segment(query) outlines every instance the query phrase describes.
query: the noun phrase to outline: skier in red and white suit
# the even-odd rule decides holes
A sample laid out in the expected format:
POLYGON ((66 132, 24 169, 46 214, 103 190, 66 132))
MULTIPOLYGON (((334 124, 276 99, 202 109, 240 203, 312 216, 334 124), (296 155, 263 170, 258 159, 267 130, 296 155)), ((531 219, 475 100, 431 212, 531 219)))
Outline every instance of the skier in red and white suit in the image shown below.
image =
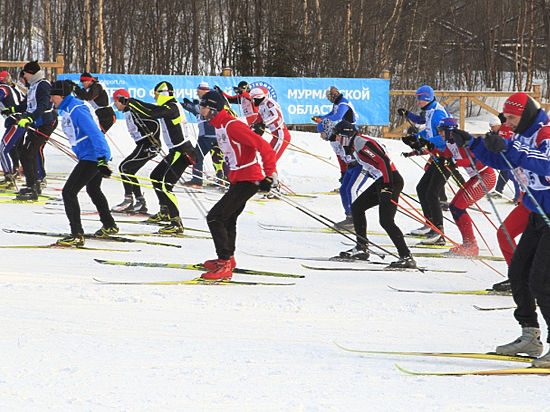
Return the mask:
POLYGON ((235 104, 239 104, 241 106, 242 114, 246 119, 246 122, 250 125, 256 121, 258 111, 258 107, 254 105, 253 99, 251 97, 249 93, 250 91, 250 85, 245 81, 241 81, 236 88, 234 86, 235 95, 231 96, 222 91, 218 86, 215 86, 214 89, 225 97, 229 103, 235 104))
POLYGON ((210 91, 202 96, 200 103, 200 113, 206 121, 217 129, 217 141, 230 169, 228 176, 230 184, 228 191, 212 208, 207 215, 207 222, 214 241, 216 251, 218 258, 204 262, 204 267, 210 271, 203 274, 202 278, 214 280, 232 278, 232 270, 236 265, 234 256, 236 236, 236 222, 238 217, 242 212, 249 198, 259 191, 269 192, 272 186, 277 184, 275 153, 266 141, 250 130, 246 124, 229 114, 225 108, 222 96, 214 91, 210 91), (257 153, 261 158, 262 165, 258 162, 257 153))
POLYGON ((452 156, 457 166, 463 167, 470 178, 458 191, 454 197, 449 207, 452 215, 461 233, 463 240, 463 244, 450 249, 448 253, 459 255, 478 256, 479 250, 473 230, 472 220, 466 210, 470 206, 485 196, 485 194, 493 189, 496 183, 496 176, 494 170, 476 160, 471 153, 470 156, 476 165, 472 165, 464 147, 458 147, 452 139, 450 132, 457 128, 456 119, 450 118, 445 118, 440 121, 438 128, 438 132, 446 139, 446 148, 443 154, 448 157, 452 156), (482 186, 479 176, 484 184, 482 186), (477 177, 476 169, 479 174, 477 177))
POLYGON ((268 130, 272 137, 270 144, 276 153, 276 161, 280 158, 290 142, 291 137, 284 121, 281 109, 278 103, 270 97, 264 88, 256 87, 251 90, 250 95, 258 109, 258 117, 255 122, 255 124, 263 122, 265 126, 268 130))

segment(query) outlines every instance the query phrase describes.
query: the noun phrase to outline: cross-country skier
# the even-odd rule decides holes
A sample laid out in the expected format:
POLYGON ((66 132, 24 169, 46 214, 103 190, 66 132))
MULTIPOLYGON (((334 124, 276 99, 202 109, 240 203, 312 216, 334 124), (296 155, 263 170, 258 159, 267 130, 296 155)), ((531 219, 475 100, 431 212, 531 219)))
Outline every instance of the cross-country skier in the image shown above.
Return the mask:
MULTIPOLYGON (((198 158, 196 165, 193 168, 193 178, 185 183, 185 185, 192 186, 203 186, 203 167, 204 157, 210 152, 212 152, 212 162, 216 171, 216 175, 220 182, 224 181, 223 164, 223 156, 217 144, 216 133, 216 129, 206 121, 200 114, 200 109, 199 100, 191 100, 184 98, 183 108, 196 116, 198 123, 198 135, 197 144, 195 148, 198 158)), ((197 94, 199 99, 211 89, 207 82, 201 82, 197 88, 197 94)))
POLYGON ((84 245, 84 232, 81 221, 78 193, 85 186, 87 192, 98 211, 100 219, 103 225, 94 235, 102 237, 118 233, 118 229, 111 214, 107 200, 101 190, 102 178, 112 175, 107 163, 111 155, 110 150, 103 133, 100 129, 98 120, 91 106, 72 95, 73 86, 68 80, 53 82, 50 93, 50 100, 62 115, 62 125, 63 131, 68 138, 74 152, 78 158, 78 162, 69 176, 63 188, 62 193, 66 214, 69 220, 71 230, 71 234, 57 241, 59 245, 80 247, 84 245))
POLYGON ((154 97, 157 105, 138 101, 129 102, 130 109, 142 112, 149 119, 159 119, 164 142, 168 148, 168 153, 155 168, 151 173, 150 177, 153 181, 153 185, 161 208, 158 213, 150 217, 147 221, 153 223, 169 220, 170 224, 159 229, 159 233, 177 235, 183 233, 183 227, 178 208, 176 196, 172 192, 173 187, 178 181, 187 167, 197 162, 197 155, 186 134, 185 126, 187 122, 182 105, 176 100, 173 85, 166 81, 161 81, 154 88, 154 97))
POLYGON ((391 268, 416 268, 416 264, 404 239, 403 234, 394 221, 399 197, 404 185, 403 179, 389 158, 383 147, 370 137, 358 134, 353 124, 343 119, 335 126, 333 138, 339 139, 344 147, 348 146, 353 149, 353 154, 357 160, 374 181, 352 204, 352 214, 355 232, 357 235, 356 246, 350 250, 340 253, 340 257, 362 260, 368 260, 369 256, 367 241, 367 223, 365 211, 378 205, 380 223, 391 239, 397 249, 400 259, 390 264, 391 268))
MULTIPOLYGON (((467 211, 467 208, 485 196, 485 190, 489 191, 492 190, 496 182, 496 177, 493 169, 477 161, 474 156, 470 155, 475 164, 472 164, 469 158, 465 148, 457 146, 452 138, 451 132, 457 128, 457 121, 453 118, 445 118, 440 121, 438 128, 439 134, 445 139, 446 143, 445 156, 452 156, 457 166, 463 167, 470 178, 462 185, 455 195, 450 205, 450 210, 454 220, 461 233, 463 239, 462 244, 451 248, 449 254, 472 256, 478 256, 479 250, 473 230, 472 221, 467 211)), ((445 244, 445 239, 441 238, 441 242, 434 242, 434 244, 445 244)))
MULTIPOLYGON (((50 102, 50 82, 46 80, 44 74, 37 61, 30 61, 23 67, 23 77, 29 86, 26 98, 20 105, 16 106, 15 111, 23 113, 19 116, 18 126, 24 128, 31 126, 34 130, 28 129, 21 147, 21 161, 26 181, 26 187, 22 188, 16 198, 20 200, 36 200, 41 192, 39 177, 39 157, 46 142, 57 126, 57 112, 50 102)), ((45 179, 45 170, 42 170, 42 179, 45 179)), ((42 159, 42 169, 44 164, 42 159)))
POLYGON ((87 101, 92 105, 99 120, 101 129, 105 133, 109 130, 116 121, 116 117, 113 109, 109 103, 109 98, 105 87, 100 83, 98 78, 93 76, 87 72, 83 72, 80 77, 80 81, 83 87, 79 87, 76 83, 71 82, 74 86, 74 92, 77 97, 83 101, 87 101))
POLYGON ((245 81, 240 81, 238 86, 233 88, 235 92, 235 95, 229 95, 222 91, 218 86, 214 86, 214 89, 224 97, 226 98, 228 102, 234 104, 238 104, 241 106, 242 114, 246 119, 246 122, 250 125, 256 121, 258 111, 258 107, 254 105, 253 100, 250 95, 251 88, 249 84, 245 81))
MULTIPOLYGON (((15 113, 15 107, 20 104, 25 96, 16 88, 7 70, 0 72, 0 109, 2 114, 6 119, 4 125, 6 130, 0 142, 0 164, 4 173, 4 179, 0 184, 0 188, 4 190, 11 190, 15 189, 15 176, 14 163, 12 159, 17 150, 16 146, 25 133, 26 129, 17 126, 16 116, 21 113, 15 113)), ((20 158, 16 156, 17 161, 20 158)))
POLYGON ((290 142, 291 138, 290 134, 285 124, 281 108, 277 102, 269 96, 263 88, 259 87, 255 87, 250 92, 250 96, 253 100, 255 105, 258 109, 258 115, 254 123, 255 124, 259 123, 264 125, 265 128, 271 136, 270 145, 276 152, 276 160, 279 160, 290 142))
MULTIPOLYGON (((526 208, 530 210, 527 226, 519 241, 512 257, 508 271, 513 297, 517 307, 513 314, 523 330, 521 336, 512 342, 495 348, 498 354, 509 355, 525 354, 535 357, 543 353, 543 345, 540 340, 541 331, 537 317, 537 303, 547 326, 547 342, 550 342, 550 254, 548 250, 550 239, 550 181, 550 122, 547 114, 536 101, 521 91, 511 95, 504 104, 503 112, 506 118, 506 124, 512 128, 515 133, 509 141, 496 134, 488 134, 483 137, 474 138, 465 132, 457 130, 451 134, 458 146, 468 144, 478 160, 496 169, 509 170, 520 166, 527 176, 527 190, 523 199, 526 208)), ((532 367, 550 368, 550 350, 543 356, 532 361, 532 367)))
POLYGON ((446 108, 435 100, 433 88, 424 84, 416 92, 416 102, 421 111, 421 115, 417 115, 402 108, 398 109, 399 114, 406 117, 413 123, 425 125, 425 129, 419 132, 411 131, 406 137, 402 138, 403 142, 411 147, 415 151, 404 155, 426 154, 423 148, 427 148, 431 158, 424 174, 417 185, 416 189, 422 209, 425 218, 438 228, 438 231, 433 230, 430 226, 426 225, 412 231, 412 235, 424 235, 428 238, 422 243, 431 244, 440 240, 440 232, 443 232, 443 217, 442 206, 440 202, 440 194, 444 191, 444 187, 453 167, 452 158, 443 155, 446 145, 442 137, 437 134, 437 127, 442 119, 451 117, 446 108))
POLYGON ((145 214, 147 210, 146 202, 141 190, 138 180, 134 175, 150 160, 156 157, 161 148, 159 139, 160 135, 160 124, 156 119, 152 119, 139 110, 136 109, 142 102, 136 99, 131 99, 128 91, 124 89, 118 89, 113 94, 113 99, 115 107, 124 114, 128 131, 130 135, 135 142, 136 146, 132 152, 120 163, 119 168, 124 189, 124 201, 111 209, 117 212, 123 212, 145 214))
POLYGON ((236 265, 234 256, 236 236, 236 225, 237 219, 244 209, 246 203, 258 190, 267 192, 277 181, 275 152, 267 142, 252 131, 248 126, 231 115, 224 108, 223 96, 214 91, 210 91, 203 96, 200 103, 201 107, 201 115, 212 125, 218 129, 218 143, 226 158, 230 169, 228 176, 230 183, 229 189, 221 199, 212 207, 207 216, 207 222, 214 241, 216 252, 218 258, 204 262, 204 266, 210 271, 201 276, 206 279, 230 279, 232 275, 232 270, 236 265), (263 172, 257 157, 258 152, 262 158, 263 172))

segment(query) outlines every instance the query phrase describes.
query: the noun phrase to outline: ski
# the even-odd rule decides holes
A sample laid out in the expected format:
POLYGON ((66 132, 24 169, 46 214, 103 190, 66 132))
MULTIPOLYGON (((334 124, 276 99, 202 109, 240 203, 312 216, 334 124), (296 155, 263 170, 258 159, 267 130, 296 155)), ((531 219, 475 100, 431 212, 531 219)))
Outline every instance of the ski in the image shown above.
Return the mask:
MULTIPOLYGON (((303 267, 309 269, 313 270, 328 271, 398 271, 413 272, 417 272, 418 270, 431 272, 452 273, 467 273, 463 270, 453 270, 433 269, 429 269, 425 267, 419 267, 415 269, 411 268, 392 268, 388 266, 381 268, 371 268, 365 267, 361 268, 357 267, 323 267, 313 266, 302 264, 303 267)), ((370 262, 364 262, 367 263, 372 263, 370 262)))
MULTIPOLYGON (((145 220, 118 220, 117 218, 116 223, 120 223, 137 224, 145 225, 164 226, 169 225, 169 222, 148 222, 145 220)), ((184 230, 210 234, 209 230, 197 229, 193 228, 184 226, 184 230)), ((96 219, 88 218, 84 218, 81 220, 96 221, 98 220, 96 219)))
MULTIPOLYGON (((304 227, 290 226, 280 225, 266 224, 261 222, 257 222, 258 226, 263 229, 275 231, 305 232, 318 233, 329 233, 331 234, 338 233, 337 230, 347 232, 346 228, 318 227, 304 227)), ((383 236, 387 236, 387 234, 381 232, 367 231, 367 235, 383 236)), ((426 236, 418 236, 406 234, 404 236, 408 238, 420 239, 424 239, 426 236)))
POLYGON ((55 243, 54 244, 42 245, 0 245, 0 248, 5 249, 59 249, 82 250, 95 251, 118 252, 139 252, 142 250, 133 249, 135 250, 121 249, 97 248, 92 247, 80 246, 77 247, 73 246, 69 246, 59 245, 55 243))
POLYGON ((523 362, 530 362, 535 358, 526 356, 517 356, 501 355, 491 352, 487 353, 477 352, 416 352, 394 351, 377 351, 353 349, 343 346, 335 342, 336 346, 345 351, 357 353, 370 354, 392 355, 405 356, 415 356, 436 357, 459 358, 479 359, 500 361, 523 362))
POLYGON ((182 238, 205 239, 212 239, 212 237, 210 236, 205 236, 185 234, 186 233, 180 234, 169 234, 154 232, 149 232, 147 233, 119 233, 120 236, 143 236, 148 237, 146 236, 157 237, 182 238))
POLYGON ((245 281, 223 280, 209 280, 200 278, 196 278, 191 280, 171 281, 110 281, 93 278, 94 281, 105 285, 210 285, 255 285, 278 286, 288 286, 295 285, 295 283, 260 282, 254 281, 245 281))
MULTIPOLYGON (((183 246, 167 243, 159 242, 133 239, 117 236, 99 237, 92 234, 85 234, 84 237, 88 239, 92 239, 110 241, 116 242, 133 243, 147 244, 151 245, 181 248, 183 246)), ((31 231, 11 229, 5 229, 4 227, 3 231, 7 233, 25 234, 32 235, 39 235, 53 237, 64 237, 68 235, 64 233, 49 232, 37 231, 31 231)))
POLYGON ((4 203, 23 204, 29 204, 44 205, 48 204, 44 201, 34 200, 25 200, 9 199, 11 200, 0 199, 0 203, 4 203))
POLYGON ((482 311, 491 311, 504 310, 508 310, 517 308, 517 306, 496 307, 482 307, 475 305, 472 306, 477 310, 482 311))
MULTIPOLYGON (((178 264, 166 263, 144 262, 120 261, 93 259, 100 264, 147 267, 180 269, 187 270, 196 270, 205 271, 203 264, 178 264)), ((255 270, 238 268, 234 268, 232 273, 263 276, 297 278, 303 278, 306 276, 279 272, 274 272, 255 270)))
POLYGON ((484 289, 478 290, 458 290, 454 291, 442 290, 423 290, 405 289, 395 288, 388 285, 389 289, 399 292, 417 293, 434 294, 445 294, 468 295, 486 295, 507 296, 511 296, 511 292, 502 292, 491 290, 484 289))
POLYGON ((408 370, 403 368, 396 364, 397 369, 407 374, 419 376, 455 376, 478 375, 519 375, 528 374, 543 375, 550 374, 550 368, 537 368, 533 367, 509 369, 482 370, 480 371, 468 371, 446 372, 417 372, 408 370))
POLYGON ((370 261, 366 261, 354 259, 344 258, 337 256, 332 257, 322 256, 317 257, 313 256, 307 256, 303 257, 297 256, 272 255, 260 254, 256 254, 248 252, 242 252, 250 256, 270 258, 279 259, 300 260, 317 261, 332 261, 339 262, 360 263, 358 262, 380 265, 387 265, 387 262, 370 261))
POLYGON ((416 257, 421 257, 444 258, 450 258, 467 259, 471 259, 475 260, 478 259, 494 261, 504 261, 505 259, 499 256, 481 256, 483 255, 475 256, 466 256, 451 254, 445 252, 443 253, 421 252, 415 252, 413 255, 416 257))

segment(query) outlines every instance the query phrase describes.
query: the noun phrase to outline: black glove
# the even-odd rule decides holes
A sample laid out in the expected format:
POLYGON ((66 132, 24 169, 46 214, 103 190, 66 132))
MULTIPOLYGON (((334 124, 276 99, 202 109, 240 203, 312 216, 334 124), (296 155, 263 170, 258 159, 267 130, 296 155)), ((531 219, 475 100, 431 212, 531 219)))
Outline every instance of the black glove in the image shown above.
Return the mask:
POLYGON ((272 186, 276 186, 278 182, 276 173, 272 173, 274 174, 271 176, 267 176, 262 180, 258 182, 260 192, 268 192, 271 190, 272 186))
POLYGON ((411 152, 402 152, 401 155, 406 158, 413 156, 420 155, 422 155, 422 151, 420 150, 414 150, 411 152))
POLYGON ((408 111, 406 109, 402 108, 398 108, 397 111, 398 115, 402 116, 406 116, 408 115, 408 111))
POLYGON ((234 92, 237 94, 242 94, 243 92, 244 91, 238 88, 240 87, 235 87, 237 86, 233 87, 234 92))
POLYGON ((486 133, 484 140, 484 144, 486 148, 492 152, 497 153, 504 152, 506 149, 506 142, 504 138, 496 134, 490 133, 486 133))
MULTIPOLYGON (((341 172, 341 177, 339 179, 339 183, 342 183, 345 175, 345 172, 341 172)), ((349 168, 349 165, 348 166, 349 168)))
POLYGON ((189 98, 184 98, 183 100, 184 104, 189 105, 187 104, 192 104, 191 100, 187 99, 189 98))
POLYGON ((218 93, 223 94, 223 93, 220 87, 216 85, 214 87, 214 91, 215 89, 218 93))
POLYGON ((381 207, 383 205, 391 204, 391 200, 393 195, 393 191, 391 187, 387 184, 384 184, 384 185, 380 191, 379 198, 381 207))
POLYGON ((198 99, 194 99, 192 103, 195 105, 199 104, 200 102, 198 99))
POLYGON ((428 140, 423 138, 419 138, 418 141, 420 145, 420 147, 425 147, 429 150, 433 150, 435 146, 434 145, 434 144, 429 141, 428 140))
POLYGON ((108 165, 107 161, 106 161, 105 157, 102 157, 98 159, 97 163, 98 169, 103 176, 107 178, 111 176, 112 172, 108 165))
POLYGON ((265 130, 265 126, 264 122, 260 122, 258 123, 254 123, 250 126, 253 131, 260 136, 262 136, 263 135, 265 130))
POLYGON ((15 112, 15 108, 13 107, 8 107, 1 110, 1 114, 5 116, 9 116, 15 112))
POLYGON ((451 131, 451 137, 448 142, 453 142, 459 147, 463 147, 467 144, 468 144, 472 137, 470 134, 463 130, 457 129, 455 129, 451 131))
POLYGON ((409 134, 401 138, 402 142, 411 147, 413 147, 410 145, 417 143, 418 141, 417 137, 416 136, 412 134, 409 134))
POLYGON ((414 135, 418 134, 419 130, 416 126, 412 125, 408 127, 406 133, 410 135, 414 135))

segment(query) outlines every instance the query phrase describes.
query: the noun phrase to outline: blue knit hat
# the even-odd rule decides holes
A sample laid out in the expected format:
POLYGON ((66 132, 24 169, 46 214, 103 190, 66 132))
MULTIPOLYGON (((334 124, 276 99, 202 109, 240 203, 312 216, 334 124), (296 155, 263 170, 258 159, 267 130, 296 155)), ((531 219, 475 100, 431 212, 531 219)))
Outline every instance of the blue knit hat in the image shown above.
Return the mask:
POLYGON ((430 102, 435 99, 434 98, 434 91, 431 86, 426 85, 419 87, 416 92, 416 96, 417 100, 425 101, 430 102))

